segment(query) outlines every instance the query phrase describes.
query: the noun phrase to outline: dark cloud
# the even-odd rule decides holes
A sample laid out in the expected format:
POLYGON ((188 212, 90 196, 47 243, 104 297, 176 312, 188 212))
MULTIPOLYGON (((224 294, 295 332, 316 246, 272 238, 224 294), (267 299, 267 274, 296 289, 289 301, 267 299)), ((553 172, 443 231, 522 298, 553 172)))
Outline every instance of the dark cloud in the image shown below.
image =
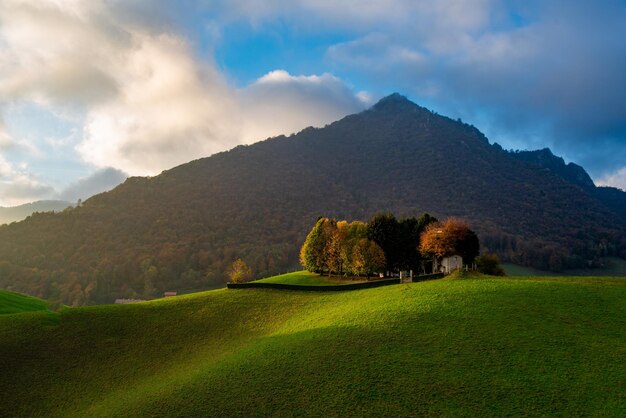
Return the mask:
POLYGON ((59 194, 58 198, 66 201, 75 202, 79 199, 84 200, 96 194, 112 189, 124 181, 129 176, 125 173, 115 168, 105 168, 97 171, 89 176, 79 180, 68 187, 59 194))
MULTIPOLYGON (((488 124, 479 128, 494 133, 502 133, 504 138, 490 138, 497 141, 527 142, 530 149, 534 146, 538 137, 557 152, 584 165, 597 177, 626 166, 626 102, 623 96, 626 86, 626 4, 618 1, 594 2, 570 2, 555 0, 518 3, 495 2, 486 6, 495 12, 507 9, 509 14, 493 14, 479 30, 455 31, 456 39, 447 38, 444 46, 429 34, 418 30, 411 32, 405 27, 376 28, 377 32, 329 48, 327 58, 340 67, 369 74, 371 83, 381 89, 405 91, 415 99, 434 106, 439 111, 471 121, 475 119, 488 124)), ((431 23, 436 32, 439 25, 431 23)))

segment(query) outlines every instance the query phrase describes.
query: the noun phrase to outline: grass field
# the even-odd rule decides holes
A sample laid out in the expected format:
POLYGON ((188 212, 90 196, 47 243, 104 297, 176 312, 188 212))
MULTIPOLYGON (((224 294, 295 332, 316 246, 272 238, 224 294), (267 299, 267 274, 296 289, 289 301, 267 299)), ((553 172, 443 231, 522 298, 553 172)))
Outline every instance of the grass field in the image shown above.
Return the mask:
POLYGON ((532 268, 532 267, 523 266, 509 263, 500 263, 504 270, 507 276, 538 276, 542 277, 547 276, 557 276, 559 273, 548 272, 532 268))
POLYGON ((282 284, 305 285, 316 286, 337 285, 362 282, 366 279, 358 280, 341 279, 336 277, 319 276, 320 275, 306 271, 300 271, 298 272, 289 273, 254 281, 257 282, 278 283, 282 284))
MULTIPOLYGON (((626 260, 615 257, 608 257, 604 259, 603 258, 604 268, 586 269, 568 270, 562 274, 570 276, 602 276, 609 277, 622 276, 626 277, 626 260)), ((560 275, 557 273, 539 270, 529 267, 508 263, 501 263, 507 275, 512 276, 555 276, 560 275)))
POLYGON ((457 278, 346 292, 321 293, 257 289, 235 290, 224 289, 132 305, 114 305, 67 309, 55 314, 56 320, 37 312, 0 317, 0 416, 404 416, 427 415, 449 416, 560 415, 626 416, 626 278, 457 278))
POLYGON ((0 315, 37 311, 48 311, 48 304, 46 301, 33 297, 18 293, 2 290, 0 290, 0 315))

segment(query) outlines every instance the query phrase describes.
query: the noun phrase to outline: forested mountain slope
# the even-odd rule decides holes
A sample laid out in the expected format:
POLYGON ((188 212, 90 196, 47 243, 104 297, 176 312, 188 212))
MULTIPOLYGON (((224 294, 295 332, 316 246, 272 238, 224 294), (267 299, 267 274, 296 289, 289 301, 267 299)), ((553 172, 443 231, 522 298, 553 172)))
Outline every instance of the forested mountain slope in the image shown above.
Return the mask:
POLYGON ((396 94, 381 100, 373 108, 321 128, 309 128, 289 137, 282 136, 187 163, 151 178, 131 178, 114 190, 89 198, 82 206, 57 214, 38 214, 25 221, 0 228, 0 286, 74 304, 110 301, 117 296, 156 295, 165 290, 198 289, 225 280, 224 271, 235 258, 242 257, 259 277, 297 264, 298 249, 318 216, 365 220, 377 212, 389 210, 401 216, 429 213, 440 218, 452 216, 465 218, 480 236, 483 249, 499 252, 505 259, 545 269, 587 265, 602 255, 624 255, 626 240, 624 222, 590 193, 552 172, 514 158, 500 148, 492 146, 475 127, 435 114, 396 94))
POLYGON ((614 187, 596 186, 586 171, 580 166, 574 163, 565 164, 564 160, 560 157, 556 156, 547 148, 546 149, 531 151, 509 151, 510 155, 515 158, 524 161, 552 172, 567 181, 583 188, 592 196, 598 199, 607 207, 626 221, 626 192, 614 187))

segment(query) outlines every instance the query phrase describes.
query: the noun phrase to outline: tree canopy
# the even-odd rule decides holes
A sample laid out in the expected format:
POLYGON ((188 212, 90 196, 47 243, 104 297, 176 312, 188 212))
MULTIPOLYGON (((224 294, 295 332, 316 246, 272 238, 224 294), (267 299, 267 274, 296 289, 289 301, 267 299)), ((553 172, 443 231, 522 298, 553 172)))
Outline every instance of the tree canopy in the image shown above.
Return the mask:
POLYGON ((303 267, 312 272, 363 275, 369 276, 376 272, 397 272, 401 270, 419 270, 422 265, 423 259, 418 249, 421 235, 425 228, 438 220, 428 214, 424 214, 418 218, 412 217, 398 220, 392 213, 375 214, 367 223, 360 221, 339 221, 324 217, 320 217, 309 233, 300 251, 300 260, 303 267))
POLYGON ((240 258, 237 258, 233 263, 229 271, 229 277, 232 283, 240 283, 248 281, 252 278, 252 271, 248 265, 240 258))
POLYGON ((479 241, 477 236, 464 221, 455 218, 451 218, 443 222, 435 222, 428 225, 422 234, 419 246, 420 252, 426 256, 437 258, 448 257, 454 255, 459 255, 463 257, 463 262, 467 264, 471 263, 479 253, 479 241))

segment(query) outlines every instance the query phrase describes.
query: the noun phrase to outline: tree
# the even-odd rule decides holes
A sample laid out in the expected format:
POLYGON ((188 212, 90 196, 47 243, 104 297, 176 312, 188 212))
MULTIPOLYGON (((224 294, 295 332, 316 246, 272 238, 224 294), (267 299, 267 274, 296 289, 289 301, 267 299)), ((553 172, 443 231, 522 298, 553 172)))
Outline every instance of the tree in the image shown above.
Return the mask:
POLYGON ((330 276, 333 272, 339 273, 342 268, 342 263, 341 250, 347 229, 347 222, 343 221, 338 223, 336 220, 324 217, 320 217, 308 235, 300 251, 300 261, 303 267, 312 272, 322 273, 327 270, 330 276))
POLYGON ((421 254, 435 258, 443 258, 453 252, 453 249, 448 238, 444 233, 443 226, 441 223, 437 222, 430 225, 424 231, 421 236, 419 248, 421 254))
POLYGON ((484 274, 492 275, 497 276, 505 276, 505 271, 500 265, 498 256, 494 254, 484 254, 475 258, 475 260, 478 271, 484 274))
POLYGON ((326 244, 324 250, 324 264, 328 271, 329 277, 334 272, 340 275, 342 268, 342 263, 341 250, 346 235, 347 223, 346 221, 337 222, 333 219, 330 219, 324 223, 324 236, 326 240, 326 244))
POLYGON ((471 263, 479 253, 479 243, 477 235, 471 230, 465 222, 454 218, 450 218, 443 223, 432 223, 426 227, 425 231, 422 233, 419 246, 421 254, 438 259, 454 255, 459 255, 463 257, 464 263, 471 263))
POLYGON ((398 251, 399 249, 398 268, 405 270, 417 270, 421 264, 422 258, 418 250, 420 242, 420 237, 426 226, 438 220, 426 213, 419 218, 414 217, 401 219, 398 224, 399 231, 398 236, 398 251))
POLYGON ((353 250, 356 244, 360 239, 367 238, 367 224, 360 221, 354 221, 347 225, 341 249, 342 266, 347 270, 355 274, 353 267, 353 250))
POLYGON ((365 238, 362 238, 358 240, 353 249, 352 264, 352 268, 355 274, 360 275, 364 274, 369 278, 373 273, 384 269, 386 265, 385 254, 381 247, 374 242, 365 238))
POLYGON ((240 258, 237 258, 232 264, 228 274, 231 282, 236 283, 242 283, 248 281, 252 278, 252 272, 249 266, 240 258))
POLYGON ((480 247, 478 237, 468 226, 465 222, 457 219, 451 218, 444 223, 444 230, 447 235, 449 235, 450 245, 452 246, 454 254, 462 256, 464 264, 471 264, 478 255, 480 247))
POLYGON ((427 213, 423 213, 417 220, 418 224, 418 229, 421 231, 425 230, 426 227, 431 224, 434 223, 438 222, 438 219, 434 217, 427 213))
POLYGON ((320 217, 307 236, 301 248, 300 255, 300 262, 303 267, 309 271, 321 273, 325 266, 325 255, 326 239, 324 227, 325 223, 330 220, 328 218, 320 217))
POLYGON ((371 218, 368 224, 368 239, 378 244, 384 253, 386 261, 386 270, 391 271, 397 270, 399 266, 400 254, 400 231, 398 222, 394 215, 390 213, 376 214, 371 218))

